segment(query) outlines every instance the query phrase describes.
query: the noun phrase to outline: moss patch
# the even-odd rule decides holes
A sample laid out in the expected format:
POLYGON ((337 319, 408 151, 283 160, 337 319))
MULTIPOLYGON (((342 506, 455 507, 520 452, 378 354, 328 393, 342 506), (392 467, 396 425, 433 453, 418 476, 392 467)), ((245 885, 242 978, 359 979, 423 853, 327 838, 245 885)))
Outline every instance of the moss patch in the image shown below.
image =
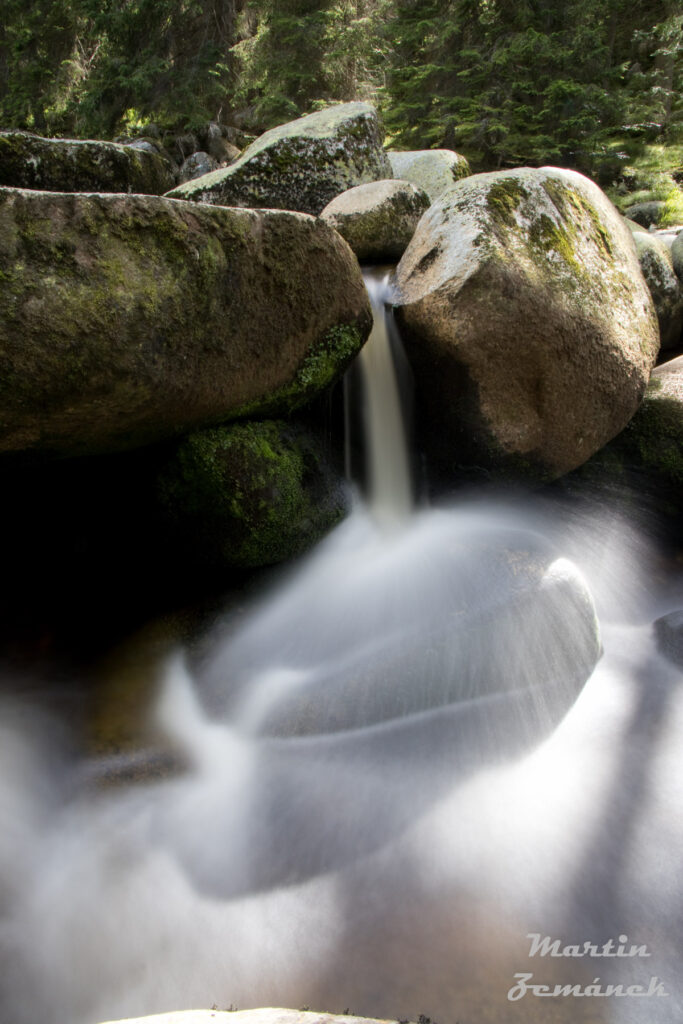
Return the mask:
POLYGON ((321 448, 315 437, 299 425, 281 421, 251 421, 191 434, 180 443, 159 475, 157 493, 176 538, 198 561, 217 565, 253 567, 277 563, 296 555, 311 545, 344 515, 346 507, 345 491, 328 466, 321 448))

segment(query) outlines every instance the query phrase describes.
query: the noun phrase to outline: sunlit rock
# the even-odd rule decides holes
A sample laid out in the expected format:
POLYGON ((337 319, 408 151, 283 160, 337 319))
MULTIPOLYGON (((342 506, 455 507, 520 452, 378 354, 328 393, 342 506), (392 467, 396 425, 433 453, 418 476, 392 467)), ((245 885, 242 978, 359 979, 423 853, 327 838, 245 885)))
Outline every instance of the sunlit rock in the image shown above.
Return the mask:
POLYGON ((161 195, 173 186, 174 176, 166 160, 153 147, 143 148, 137 145, 123 145, 105 141, 62 139, 47 139, 22 131, 0 132, 0 186, 44 190, 52 192, 116 192, 161 195))
POLYGON ((347 367, 372 326, 369 302, 357 262, 340 236, 325 223, 297 213, 216 208, 152 197, 104 195, 68 195, 0 189, 0 450, 40 449, 75 454, 130 448, 240 416, 288 413, 324 389, 347 367))
POLYGON ((169 197, 228 206, 286 209, 318 214, 334 196, 359 184, 391 177, 391 170, 382 146, 382 133, 376 111, 370 104, 354 102, 333 106, 267 131, 248 147, 237 160, 228 167, 179 186, 169 193, 169 197))
POLYGON ((468 162, 465 157, 451 150, 440 149, 436 150, 408 151, 386 151, 394 178, 407 181, 426 191, 432 202, 457 181, 471 174, 468 162))
POLYGON ((426 192, 405 181, 384 180, 357 186, 335 197, 322 211, 321 218, 331 224, 345 239, 360 261, 397 261, 403 253, 414 233, 420 218, 431 203, 426 192))
POLYGON ((472 176, 453 185, 425 214, 395 273, 398 290, 396 314, 416 379, 420 425, 430 458, 449 476, 463 467, 537 479, 552 479, 581 464, 622 429, 638 407, 659 348, 659 332, 653 304, 639 266, 632 237, 622 218, 598 187, 578 173, 554 168, 523 169, 472 176))

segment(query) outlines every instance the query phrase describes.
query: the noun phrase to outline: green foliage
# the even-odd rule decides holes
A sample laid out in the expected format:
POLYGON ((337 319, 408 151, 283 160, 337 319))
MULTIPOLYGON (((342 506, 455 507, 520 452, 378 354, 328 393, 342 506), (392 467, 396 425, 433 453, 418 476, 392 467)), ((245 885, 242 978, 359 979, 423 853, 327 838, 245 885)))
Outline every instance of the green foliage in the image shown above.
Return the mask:
POLYGON ((43 133, 105 136, 141 129, 152 119, 164 127, 183 129, 214 119, 230 120, 235 111, 254 129, 265 129, 335 101, 379 98, 394 146, 412 148, 447 146, 462 151, 480 169, 552 162, 577 167, 608 183, 648 145, 683 141, 683 17, 679 0, 453 0, 53 0, 4 0, 0 39, 0 118, 4 127, 24 127, 43 133))
POLYGON ((238 0, 62 0, 58 3, 44 3, 39 0, 11 0, 0 39, 0 116, 5 124, 59 134, 109 136, 152 120, 177 127, 220 117, 232 88, 233 70, 230 49, 234 42, 238 0))
POLYGON ((335 101, 370 98, 378 87, 385 57, 379 27, 390 5, 390 0, 252 0, 250 6, 257 25, 253 36, 237 45, 234 50, 240 61, 240 78, 236 101, 253 107, 253 122, 261 128, 268 128, 335 101))

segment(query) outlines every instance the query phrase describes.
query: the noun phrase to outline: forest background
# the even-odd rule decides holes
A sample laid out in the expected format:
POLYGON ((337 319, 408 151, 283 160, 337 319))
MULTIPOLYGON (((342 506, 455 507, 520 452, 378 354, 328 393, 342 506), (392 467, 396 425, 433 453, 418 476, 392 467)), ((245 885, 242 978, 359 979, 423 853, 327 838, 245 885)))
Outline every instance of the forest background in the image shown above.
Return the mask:
POLYGON ((607 185, 638 158, 651 167, 664 160, 677 182, 676 168, 683 163, 683 8, 669 0, 337 0, 4 0, 0 39, 0 128, 22 128, 46 135, 105 138, 159 132, 188 131, 209 120, 233 124, 253 134, 336 101, 372 100, 380 108, 392 148, 451 147, 467 156, 475 170, 551 163, 580 169, 607 185))

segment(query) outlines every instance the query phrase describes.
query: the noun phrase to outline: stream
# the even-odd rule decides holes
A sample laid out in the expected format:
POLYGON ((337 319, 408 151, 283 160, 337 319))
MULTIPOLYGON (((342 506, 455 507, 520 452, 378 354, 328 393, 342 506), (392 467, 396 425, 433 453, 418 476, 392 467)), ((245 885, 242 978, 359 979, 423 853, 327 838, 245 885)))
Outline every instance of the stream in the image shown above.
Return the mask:
POLYGON ((683 679, 674 644, 666 655, 654 621, 683 607, 683 576, 636 521, 614 513, 607 502, 555 496, 470 496, 429 509, 417 504, 391 351, 398 344, 383 316, 387 285, 369 280, 377 320, 360 362, 367 456, 366 497, 337 529, 255 598, 220 615, 195 646, 133 647, 155 689, 142 748, 119 758, 91 757, 39 681, 27 690, 4 680, 0 698, 0 1024, 86 1024, 183 1008, 287 1006, 405 1020, 426 1016, 441 1024, 594 1024, 670 1024, 683 1018, 681 852, 683 848, 683 679))

